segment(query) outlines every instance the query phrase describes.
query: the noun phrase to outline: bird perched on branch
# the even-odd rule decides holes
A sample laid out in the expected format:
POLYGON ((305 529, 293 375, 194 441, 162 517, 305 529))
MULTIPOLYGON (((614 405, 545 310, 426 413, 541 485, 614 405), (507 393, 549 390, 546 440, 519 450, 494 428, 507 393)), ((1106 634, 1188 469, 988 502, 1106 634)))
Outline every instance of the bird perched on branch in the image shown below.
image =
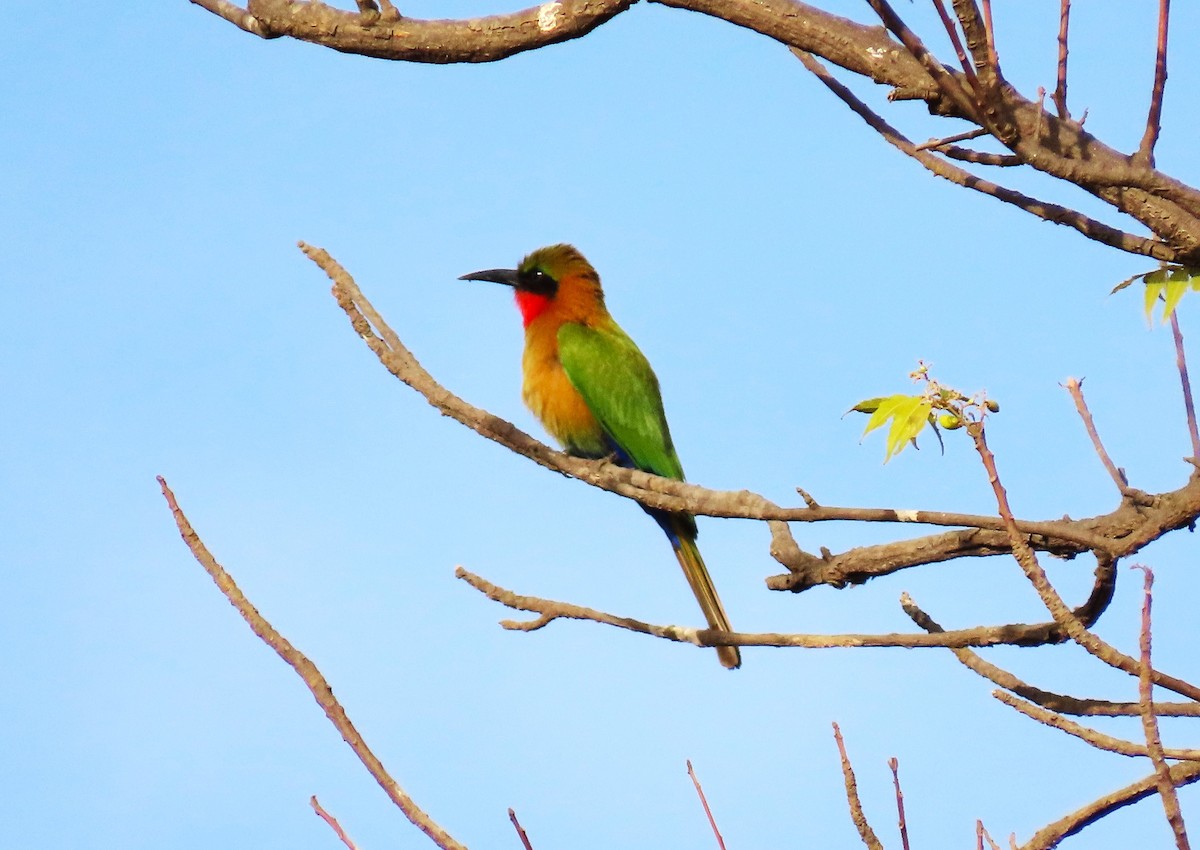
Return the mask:
MULTIPOLYGON (((491 269, 463 275, 460 279, 493 282, 511 286, 524 324, 523 399, 548 432, 572 455, 594 459, 611 457, 616 463, 680 481, 685 479, 666 421, 657 378, 643 354, 607 312, 598 273, 575 247, 562 244, 542 248, 528 255, 516 269, 491 269)), ((710 628, 728 632, 733 630, 696 544, 697 528, 693 515, 645 508, 666 534, 710 628)), ((717 647, 721 665, 731 669, 741 666, 737 647, 717 647)))

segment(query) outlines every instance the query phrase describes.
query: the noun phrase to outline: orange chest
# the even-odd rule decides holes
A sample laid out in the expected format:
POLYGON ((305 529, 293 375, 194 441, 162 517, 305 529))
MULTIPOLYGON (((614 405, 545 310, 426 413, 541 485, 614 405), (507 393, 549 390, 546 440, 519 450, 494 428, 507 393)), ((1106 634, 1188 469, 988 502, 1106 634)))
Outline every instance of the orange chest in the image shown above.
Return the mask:
POLYGON ((523 358, 523 400, 551 436, 565 448, 580 454, 601 455, 608 453, 601 427, 580 394, 571 383, 559 360, 556 332, 543 331, 535 321, 527 330, 523 358))

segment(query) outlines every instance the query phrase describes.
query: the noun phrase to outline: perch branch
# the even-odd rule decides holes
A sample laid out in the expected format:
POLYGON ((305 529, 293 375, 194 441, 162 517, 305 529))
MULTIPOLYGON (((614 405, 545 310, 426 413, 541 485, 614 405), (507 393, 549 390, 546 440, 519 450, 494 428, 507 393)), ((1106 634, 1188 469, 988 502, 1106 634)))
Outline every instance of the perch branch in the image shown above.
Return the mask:
MULTIPOLYGON (((818 584, 856 583, 908 567, 970 555, 1005 554, 1012 550, 1000 518, 941 512, 862 508, 839 508, 816 505, 786 509, 750 491, 716 491, 599 461, 575 458, 550 448, 501 418, 472 406, 443 387, 424 369, 361 292, 349 274, 324 250, 300 243, 303 251, 333 281, 333 293, 357 333, 393 375, 419 393, 435 408, 478 433, 543 466, 655 508, 709 516, 791 522, 817 522, 841 520, 975 526, 976 529, 857 549, 825 561, 810 555, 789 566, 791 574, 771 578, 767 585, 773 589, 799 591, 818 584)), ((1170 530, 1187 526, 1200 515, 1200 480, 1176 491, 1154 497, 1150 506, 1123 506, 1109 515, 1076 521, 1037 522, 1014 520, 1020 533, 1030 536, 1032 546, 1064 556, 1091 550, 1125 557, 1170 530)))

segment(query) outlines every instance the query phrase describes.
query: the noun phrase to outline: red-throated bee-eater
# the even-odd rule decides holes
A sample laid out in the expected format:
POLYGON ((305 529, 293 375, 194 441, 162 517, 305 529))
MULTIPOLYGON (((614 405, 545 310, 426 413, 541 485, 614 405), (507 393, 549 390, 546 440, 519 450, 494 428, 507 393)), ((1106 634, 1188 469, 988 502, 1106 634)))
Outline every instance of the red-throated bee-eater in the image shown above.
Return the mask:
MULTIPOLYGON (((528 255, 516 269, 491 269, 464 275, 459 279, 496 282, 513 287, 525 329, 522 396, 525 402, 549 433, 572 455, 595 459, 609 457, 619 464, 681 481, 685 476, 671 439, 662 403, 658 381, 645 356, 607 312, 598 273, 574 246, 562 244, 542 248, 528 255)), ((693 515, 646 508, 667 536, 710 628, 731 633, 731 625, 696 544, 697 528, 693 515)), ((720 663, 731 670, 742 662, 737 647, 717 647, 720 663)))

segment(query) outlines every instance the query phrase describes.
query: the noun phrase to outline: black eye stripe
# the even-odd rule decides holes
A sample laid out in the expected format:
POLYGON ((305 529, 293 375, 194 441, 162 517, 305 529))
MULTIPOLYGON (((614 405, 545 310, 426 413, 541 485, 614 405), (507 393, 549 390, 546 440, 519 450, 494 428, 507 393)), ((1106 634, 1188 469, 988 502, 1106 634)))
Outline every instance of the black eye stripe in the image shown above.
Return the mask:
POLYGON ((519 288, 533 293, 554 296, 558 286, 557 281, 542 269, 534 268, 519 272, 518 281, 519 288))

